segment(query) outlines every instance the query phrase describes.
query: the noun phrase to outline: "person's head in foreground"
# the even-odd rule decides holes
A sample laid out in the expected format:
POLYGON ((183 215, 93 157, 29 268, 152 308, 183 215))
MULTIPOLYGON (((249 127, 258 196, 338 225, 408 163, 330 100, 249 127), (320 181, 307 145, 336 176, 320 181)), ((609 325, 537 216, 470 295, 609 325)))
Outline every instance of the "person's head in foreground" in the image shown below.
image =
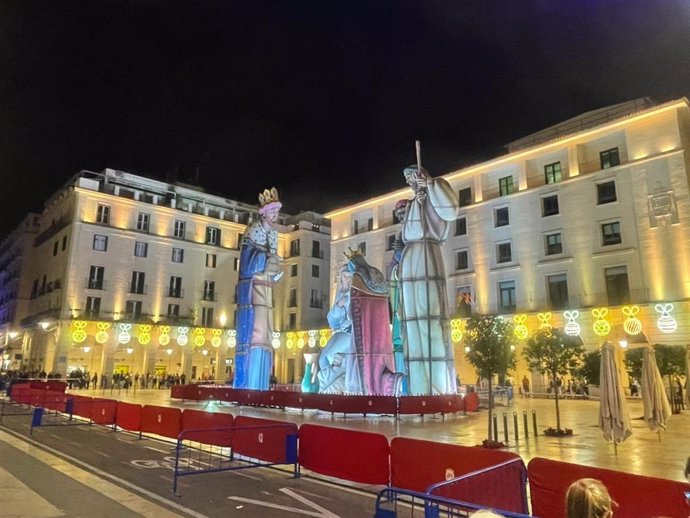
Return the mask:
POLYGON ((504 518, 503 515, 498 514, 490 510, 479 510, 470 515, 470 518, 504 518))
POLYGON ((566 509, 568 518, 608 518, 613 515, 612 506, 613 503, 606 487, 598 480, 587 478, 582 478, 569 486, 566 496, 566 509))

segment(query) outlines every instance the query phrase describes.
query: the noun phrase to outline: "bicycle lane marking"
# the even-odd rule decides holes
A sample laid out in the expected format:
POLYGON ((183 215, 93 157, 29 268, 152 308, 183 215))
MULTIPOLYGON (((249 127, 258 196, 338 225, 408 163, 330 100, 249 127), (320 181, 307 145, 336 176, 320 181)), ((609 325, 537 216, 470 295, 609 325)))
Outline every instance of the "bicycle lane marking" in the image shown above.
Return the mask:
POLYGON ((315 511, 311 511, 294 507, 275 504, 258 500, 235 496, 230 496, 226 499, 241 502, 291 512, 305 516, 309 516, 317 518, 340 518, 340 516, 320 506, 314 502, 298 494, 294 491, 288 488, 280 488, 279 491, 300 502, 315 511))

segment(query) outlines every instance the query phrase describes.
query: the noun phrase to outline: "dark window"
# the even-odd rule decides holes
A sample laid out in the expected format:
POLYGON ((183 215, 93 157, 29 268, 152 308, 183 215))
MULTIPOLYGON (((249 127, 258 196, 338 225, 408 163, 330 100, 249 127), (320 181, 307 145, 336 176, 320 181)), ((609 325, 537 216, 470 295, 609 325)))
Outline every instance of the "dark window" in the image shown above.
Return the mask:
POLYGON ((148 232, 150 223, 150 214, 140 213, 139 212, 137 220, 137 227, 136 225, 137 230, 144 232, 148 232))
POLYGON ((298 265, 294 264, 292 265, 291 266, 291 277, 296 277, 298 274, 298 265))
POLYGON ((86 302, 85 312, 86 314, 86 318, 93 319, 97 318, 100 312, 101 298, 99 297, 87 297, 86 302))
POLYGON ((467 317, 471 316, 472 312, 472 304, 471 291, 470 287, 461 287, 456 290, 456 312, 458 316, 463 317, 467 317))
POLYGON ((94 235, 93 245, 93 249, 99 251, 107 251, 108 237, 103 235, 94 235))
POLYGON ((515 281, 505 281, 499 283, 499 310, 503 312, 513 312, 516 308, 516 296, 515 281))
POLYGON ((177 263, 183 263, 184 257, 184 249, 174 248, 172 250, 172 262, 177 263))
POLYGON ((555 233, 553 234, 549 234, 545 236, 546 248, 546 255, 553 255, 562 253, 562 248, 561 233, 555 233))
POLYGON ((141 317, 142 311, 142 301, 126 301, 125 318, 127 320, 137 320, 141 317))
POLYGON ((468 261, 468 251, 466 250, 456 251, 456 270, 461 270, 468 269, 469 266, 468 261))
POLYGON ((395 234, 391 234, 387 236, 386 237, 387 245, 386 250, 389 251, 393 250, 394 248, 395 243, 396 239, 396 235, 395 234))
POLYGON ((495 210, 495 227, 497 227, 509 225, 509 211, 508 207, 503 207, 495 210))
POLYGON ((365 255, 366 257, 366 250, 367 250, 366 246, 366 242, 361 242, 360 244, 359 242, 358 248, 364 257, 365 255))
POLYGON ((186 226, 185 222, 180 220, 176 220, 174 223, 174 237, 176 238, 183 239, 185 238, 186 226))
POLYGON ((300 241, 301 240, 297 239, 290 242, 290 257, 300 256, 300 241))
POLYGON ((206 244, 215 245, 220 245, 221 239, 221 229, 214 227, 206 227, 206 244))
POLYGON ((239 267, 239 258, 234 258, 233 265, 233 267, 234 271, 238 271, 239 267))
POLYGON ((545 180, 547 184, 560 183, 562 180, 561 162, 556 162, 551 164, 545 165, 544 172, 545 170, 545 180))
POLYGON ((144 294, 145 288, 145 272, 133 271, 132 274, 130 289, 130 293, 137 294, 144 294))
POLYGON ((606 268, 605 270, 608 304, 612 306, 621 305, 630 302, 630 296, 627 271, 625 266, 620 267, 606 268))
POLYGON ((374 221, 373 218, 369 218, 367 221, 367 227, 368 231, 369 231, 373 230, 374 225, 373 224, 374 221))
POLYGON ((147 243, 143 242, 136 241, 135 244, 134 255, 137 257, 147 257, 147 243))
POLYGON ((58 252, 59 247, 59 243, 57 240, 54 244, 53 251, 53 256, 56 256, 58 252))
POLYGON ((296 313, 290 313, 289 316, 289 322, 288 327, 290 330, 294 330, 296 327, 296 313))
POLYGON ((104 267, 100 266, 95 266, 91 265, 90 270, 88 281, 88 288, 102 290, 104 282, 104 267))
POLYGON ((62 251, 65 251, 67 243, 67 236, 63 236, 62 243, 62 251))
POLYGON ((109 224, 110 206, 98 204, 97 211, 97 223, 103 224, 105 225, 109 224))
POLYGON ((547 277, 548 287, 549 301, 551 309, 564 309, 568 307, 568 297, 567 276, 563 274, 549 276, 547 277))
POLYGON ((514 192, 513 177, 509 176, 499 179, 499 186, 500 196, 503 196, 511 194, 514 192))
POLYGON ((208 301, 215 301, 215 281, 205 281, 204 284, 203 300, 208 301))
POLYGON ((542 198, 542 217, 559 214, 559 203, 557 195, 553 195, 542 198))
POLYGON ((606 182, 597 184, 597 204, 604 204, 617 201, 616 189, 614 180, 606 182))
POLYGON ((182 294, 182 290, 181 286, 182 278, 177 276, 171 276, 170 278, 168 294, 169 297, 181 298, 182 294))
POLYGON ((511 243, 501 243, 497 245, 497 262, 500 263, 511 262, 512 260, 511 243))
POLYGON ((214 309, 211 307, 202 307, 202 326, 207 327, 213 327, 214 321, 214 309))
POLYGON ((320 245, 320 241, 314 240, 312 242, 312 257, 317 258, 321 258, 323 257, 320 245))
POLYGON ((312 265, 312 277, 318 278, 320 276, 320 272, 319 265, 312 265))
POLYGON ((297 307, 297 292, 296 288, 291 288, 289 294, 289 300, 288 307, 297 307))
POLYGON ((322 308, 323 302, 322 304, 322 299, 320 295, 318 290, 314 289, 311 289, 310 303, 310 307, 313 308, 322 308))
POLYGON ((472 192, 470 187, 463 189, 459 190, 459 206, 462 207, 471 205, 473 201, 472 198, 472 192))
POLYGON ((467 233, 467 226, 466 217, 460 217, 456 220, 455 231, 455 235, 457 236, 466 235, 467 233))
POLYGON ((206 267, 211 268, 216 268, 216 264, 217 258, 216 254, 208 254, 207 252, 206 257, 206 267))
POLYGON ((167 311, 167 317, 171 318, 175 318, 179 317, 179 304, 168 304, 167 311))
POLYGON ((614 167, 620 164, 619 152, 618 148, 611 148, 600 153, 601 168, 604 169, 614 167))
POLYGON ((620 222, 612 222, 612 223, 601 224, 602 236, 602 245, 605 246, 619 244, 623 241, 622 240, 620 229, 620 222))

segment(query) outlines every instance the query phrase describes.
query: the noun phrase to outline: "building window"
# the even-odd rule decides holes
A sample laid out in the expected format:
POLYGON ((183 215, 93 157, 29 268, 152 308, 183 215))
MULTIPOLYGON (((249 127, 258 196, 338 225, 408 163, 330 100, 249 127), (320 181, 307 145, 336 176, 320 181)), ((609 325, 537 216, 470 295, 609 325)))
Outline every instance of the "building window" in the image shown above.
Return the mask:
POLYGON ((292 265, 291 266, 291 277, 296 277, 298 274, 298 265, 294 264, 292 265))
POLYGON ((142 242, 136 241, 135 244, 134 255, 137 257, 147 257, 147 249, 148 245, 146 242, 142 242))
POLYGON ((386 251, 390 251, 394 249, 396 239, 396 235, 394 234, 390 234, 386 236, 386 251))
POLYGON ((182 287, 181 289, 182 278, 177 276, 171 276, 170 278, 168 294, 169 297, 177 298, 181 298, 182 294, 182 287))
POLYGON ((459 206, 461 207, 468 206, 472 204, 472 192, 470 187, 463 189, 459 190, 459 206))
POLYGON ((367 229, 368 231, 372 231, 374 228, 374 222, 373 218, 368 218, 367 223, 367 229))
POLYGON ((214 308, 210 307, 202 307, 202 326, 207 327, 213 327, 214 323, 214 308))
POLYGON ((630 302, 630 294, 628 280, 627 269, 624 265, 619 267, 605 268, 606 285, 608 301, 608 305, 613 306, 625 304, 630 302))
POLYGON ((508 243, 502 243, 498 244, 496 249, 497 251, 497 263, 511 262, 512 258, 511 243, 507 242, 508 243))
POLYGON ((562 248, 561 233, 554 233, 552 234, 547 234, 545 237, 545 255, 552 255, 561 254, 563 250, 562 248))
POLYGON ((319 241, 313 239, 312 244, 312 257, 317 258, 323 258, 323 254, 321 250, 320 243, 319 241))
POLYGON ((237 248, 238 250, 241 249, 244 233, 238 233, 237 238, 237 248))
POLYGON ((211 254, 207 253, 206 256, 206 267, 211 268, 216 268, 216 264, 217 258, 216 254, 211 254))
POLYGON ((567 278, 566 274, 559 274, 548 276, 547 277, 549 301, 551 309, 564 309, 568 307, 568 295, 567 278))
POLYGON ((104 283, 104 267, 100 266, 95 266, 91 265, 90 269, 88 281, 88 285, 87 285, 89 289, 95 289, 102 290, 104 283))
POLYGON ((234 263, 233 265, 234 271, 238 271, 239 269, 239 258, 234 258, 234 263))
POLYGON ((456 312, 459 317, 468 317, 472 315, 472 305, 471 288, 467 286, 456 288, 456 312))
POLYGON ((296 313, 290 313, 289 316, 289 320, 288 329, 293 330, 297 329, 296 328, 296 313))
POLYGON ((508 207, 503 207, 501 208, 495 209, 494 214, 494 219, 495 227, 497 227, 509 225, 509 211, 508 207))
POLYGON ((319 265, 312 265, 312 277, 318 278, 320 275, 320 270, 319 265))
POLYGON ((145 288, 145 272, 133 271, 131 280, 130 289, 130 293, 135 294, 144 294, 145 288))
POLYGON ((559 214, 559 203, 557 195, 553 195, 542 198, 542 216, 544 217, 559 214))
POLYGON ((110 206, 101 204, 98 204, 97 209, 97 215, 96 222, 100 224, 108 225, 110 220, 110 206))
POLYGON ((551 184, 558 183, 562 181, 562 177, 561 164, 559 161, 554 163, 550 164, 544 166, 545 178, 546 184, 551 184))
POLYGON ((107 251, 108 237, 103 235, 94 235, 93 245, 93 249, 99 251, 107 251))
POLYGON ((359 242, 358 248, 362 255, 365 256, 366 256, 366 242, 361 242, 360 244, 359 242))
POLYGON ((467 233, 467 226, 466 217, 460 217, 456 219, 455 230, 455 235, 458 236, 466 235, 467 233))
POLYGON ((513 178, 512 176, 504 177, 504 178, 499 179, 499 188, 500 196, 505 196, 514 193, 513 178))
POLYGON ((468 250, 461 250, 456 252, 456 270, 464 270, 468 269, 469 265, 468 260, 468 250))
POLYGON ((150 215, 145 213, 139 213, 138 215, 136 229, 143 232, 149 232, 150 220, 150 215))
POLYGON ((611 148, 600 153, 601 169, 604 169, 614 167, 620 164, 620 160, 618 148, 611 148))
POLYGON ((184 250, 179 248, 173 248, 172 251, 172 257, 171 259, 173 263, 183 263, 184 257, 184 250))
POLYGON ((295 239, 290 242, 290 257, 295 257, 300 255, 300 241, 299 239, 295 239))
POLYGON ((204 285, 203 300, 208 301, 215 301, 215 281, 204 281, 204 285))
POLYGON ((597 184, 597 202, 599 205, 617 201, 617 196, 616 192, 615 181, 610 181, 597 184))
POLYGON ((296 288, 291 288, 289 294, 289 300, 288 307, 297 307, 297 292, 296 288))
POLYGON ((67 236, 63 236, 62 243, 62 251, 65 251, 67 243, 67 236))
POLYGON ((167 311, 167 317, 170 318, 178 318, 179 316, 179 304, 168 304, 167 311))
POLYGON ((137 320, 141 318, 142 312, 142 301, 135 301, 127 300, 126 302, 125 315, 125 320, 137 320))
POLYGON ((53 256, 56 256, 58 252, 59 246, 59 242, 57 241, 54 242, 53 251, 53 256))
POLYGON ((602 237, 602 246, 605 246, 619 244, 622 242, 620 227, 620 222, 612 222, 601 225, 602 237))
POLYGON ((317 289, 311 289, 310 302, 310 307, 313 308, 322 308, 323 304, 322 303, 322 299, 317 289))
POLYGON ((516 308, 516 294, 515 281, 506 281, 502 282, 499 282, 499 311, 504 312, 513 312, 516 308))
POLYGON ((99 317, 101 301, 101 297, 90 297, 90 296, 86 298, 85 316, 89 319, 94 319, 99 317))
POLYGON ((186 223, 183 221, 179 220, 175 220, 174 225, 174 237, 176 238, 183 239, 185 238, 186 228, 186 223))
POLYGON ((214 227, 206 227, 206 244, 214 245, 219 246, 221 237, 221 229, 214 227))

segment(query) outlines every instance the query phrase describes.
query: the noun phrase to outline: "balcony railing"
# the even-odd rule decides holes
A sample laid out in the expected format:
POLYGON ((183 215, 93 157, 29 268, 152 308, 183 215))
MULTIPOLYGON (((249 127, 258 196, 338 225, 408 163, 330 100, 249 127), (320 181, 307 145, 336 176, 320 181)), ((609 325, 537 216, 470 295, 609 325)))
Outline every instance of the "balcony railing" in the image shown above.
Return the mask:
POLYGON ((168 292, 167 293, 167 297, 172 298, 184 298, 184 289, 180 288, 174 289, 176 288, 169 288, 168 292))
POLYGON ((85 280, 84 287, 85 289, 100 290, 106 290, 106 281, 102 279, 94 279, 88 278, 85 280))

